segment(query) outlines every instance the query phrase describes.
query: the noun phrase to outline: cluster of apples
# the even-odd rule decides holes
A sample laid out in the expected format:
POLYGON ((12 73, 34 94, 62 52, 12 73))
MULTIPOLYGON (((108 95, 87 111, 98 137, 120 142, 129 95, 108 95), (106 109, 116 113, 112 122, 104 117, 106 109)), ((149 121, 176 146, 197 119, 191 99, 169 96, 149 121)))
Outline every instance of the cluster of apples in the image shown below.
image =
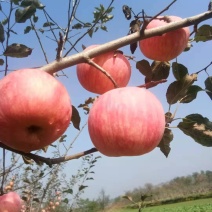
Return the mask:
MULTIPOLYGON (((95 147, 103 154, 109 156, 131 156, 142 155, 151 151, 157 147, 163 136, 165 125, 165 119, 163 107, 158 99, 148 90, 136 87, 125 87, 130 79, 131 71, 130 64, 123 54, 119 52, 111 52, 94 58, 93 61, 107 71, 117 83, 119 88, 115 89, 110 79, 94 67, 87 64, 77 64, 77 75, 80 83, 87 90, 98 94, 102 94, 94 103, 90 111, 88 119, 88 128, 90 137, 95 147)), ((184 28, 169 32, 162 35, 139 41, 140 49, 145 56, 151 59, 161 61, 168 61, 176 57, 183 52, 187 45, 189 38, 189 27, 184 28)), ((173 15, 168 17, 159 17, 148 24, 147 29, 163 26, 171 22, 178 21, 182 19, 173 15)), ((95 48, 95 45, 88 48, 95 48)))
MULTIPOLYGON (((91 139, 96 148, 102 153, 109 156, 136 155, 140 155, 149 152, 157 146, 163 135, 165 123, 164 116, 164 112, 160 102, 149 90, 132 87, 126 87, 130 79, 131 73, 131 67, 127 58, 119 51, 105 53, 92 59, 97 64, 103 68, 114 80, 120 88, 114 89, 114 85, 109 78, 95 67, 84 63, 77 65, 77 75, 80 83, 87 90, 101 95, 91 109, 88 120, 88 128, 91 139)), ((35 150, 40 149, 52 143, 60 137, 66 130, 69 125, 72 114, 71 100, 65 87, 57 79, 41 70, 31 69, 22 69, 9 74, 0 81, 0 142, 14 149, 25 152, 29 152, 35 150)), ((140 48, 143 53, 147 57, 155 60, 166 61, 170 60, 178 56, 185 48, 188 42, 189 36, 189 29, 186 27, 157 36, 139 41, 140 48)), ((150 22, 147 26, 148 29, 164 25, 169 22, 181 20, 181 18, 173 16, 167 17, 160 17, 150 22)), ((89 46, 86 51, 97 46, 89 46)))

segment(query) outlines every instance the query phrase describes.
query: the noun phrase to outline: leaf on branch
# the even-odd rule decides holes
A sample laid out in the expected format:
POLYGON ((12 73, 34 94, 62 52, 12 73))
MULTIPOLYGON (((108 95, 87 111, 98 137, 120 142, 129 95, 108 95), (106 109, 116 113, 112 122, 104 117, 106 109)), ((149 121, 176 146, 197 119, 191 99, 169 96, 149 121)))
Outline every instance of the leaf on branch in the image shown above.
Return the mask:
POLYGON ((172 65, 172 70, 173 74, 176 79, 176 80, 180 80, 184 78, 188 73, 188 69, 182 64, 175 62, 173 62, 172 65))
POLYGON ((73 24, 72 29, 80 29, 84 26, 80 23, 78 23, 74 25, 73 24))
POLYGON ((2 54, 5 56, 20 58, 27 57, 30 55, 31 55, 32 51, 32 49, 22 44, 19 44, 15 43, 7 47, 4 53, 2 54))
POLYGON ((191 85, 188 89, 186 93, 185 97, 184 97, 179 101, 182 103, 189 103, 195 99, 196 99, 197 95, 198 92, 204 90, 199 86, 195 85, 191 85))
POLYGON ((29 6, 27 7, 23 8, 25 9, 17 9, 15 13, 15 21, 18 23, 25 23, 26 21, 27 20, 31 18, 31 16, 35 14, 36 10, 37 9, 33 6, 29 6))
POLYGON ((178 124, 178 128, 181 130, 187 135, 194 139, 194 141, 204 146, 211 147, 212 145, 212 122, 210 122, 208 118, 201 116, 203 115, 197 114, 193 114, 189 115, 182 119, 184 120, 178 124))
POLYGON ((182 80, 175 81, 169 85, 166 95, 167 101, 170 104, 174 104, 182 99, 187 96, 188 89, 197 79, 197 74, 193 74, 189 75, 188 74, 181 79, 182 80))
POLYGON ((207 92, 206 92, 212 101, 212 76, 211 76, 209 77, 205 80, 205 85, 207 92))
POLYGON ((68 136, 66 135, 62 135, 59 140, 60 143, 67 141, 64 139, 68 136))
POLYGON ((80 124, 81 118, 77 109, 72 105, 72 116, 71 120, 73 124, 73 125, 76 129, 80 130, 80 124))
POLYGON ((0 59, 0 65, 3 65, 4 64, 4 60, 2 59, 0 59))
MULTIPOLYGON (((140 31, 140 29, 142 22, 138 19, 134 19, 136 20, 131 21, 130 26, 130 30, 129 34, 130 34, 140 31)), ((130 44, 130 49, 132 54, 134 54, 134 53, 137 48, 137 42, 130 44)))
POLYGON ((43 27, 48 27, 56 25, 55 24, 51 22, 45 22, 43 25, 43 27))
POLYGON ((211 0, 208 6, 208 10, 211 11, 212 9, 212 2, 211 0))
POLYGON ((22 155, 22 158, 25 164, 33 164, 33 160, 30 158, 22 155))
POLYGON ((89 186, 80 185, 82 186, 79 186, 79 191, 81 191, 89 186))
POLYGON ((123 5, 122 9, 126 19, 129 20, 131 19, 131 8, 126 5, 123 5))
POLYGON ((151 79, 151 81, 158 81, 163 79, 167 79, 169 75, 170 69, 170 64, 169 62, 153 61, 152 65, 151 63, 152 74, 153 72, 151 79))
POLYGON ((39 0, 23 0, 20 5, 22 7, 34 6, 35 8, 39 9, 43 9, 45 6, 42 4, 41 3, 39 0))
POLYGON ((3 43, 5 39, 4 30, 3 24, 0 22, 0 42, 3 43))
POLYGON ((136 64, 136 67, 139 71, 140 73, 144 75, 144 76, 148 78, 152 78, 152 69, 148 61, 144 59, 140 61, 139 60, 136 64))
POLYGON ((64 191, 62 192, 65 193, 73 194, 73 189, 68 189, 64 191))
POLYGON ((24 30, 24 34, 26 34, 30 32, 32 28, 31 26, 27 26, 24 30))
POLYGON ((169 154, 171 149, 170 147, 170 143, 173 139, 173 134, 171 130, 167 128, 166 127, 164 133, 163 137, 160 142, 158 146, 163 154, 164 154, 167 158, 169 154))
POLYGON ((208 25, 203 25, 199 28, 198 29, 195 35, 194 39, 196 42, 203 41, 203 42, 207 41, 212 40, 212 26, 208 25))

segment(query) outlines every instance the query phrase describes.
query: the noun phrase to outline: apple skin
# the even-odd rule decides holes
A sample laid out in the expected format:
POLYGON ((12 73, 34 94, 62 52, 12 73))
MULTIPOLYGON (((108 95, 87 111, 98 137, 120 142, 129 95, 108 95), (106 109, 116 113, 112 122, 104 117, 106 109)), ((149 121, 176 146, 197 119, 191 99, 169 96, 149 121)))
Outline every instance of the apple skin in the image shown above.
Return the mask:
POLYGON ((151 151, 156 147, 157 147, 162 138, 165 128, 165 117, 163 108, 157 97, 149 91, 143 88, 133 87, 126 87, 124 88, 118 88, 107 92, 99 97, 94 103, 89 113, 88 122, 88 129, 91 140, 98 151, 107 156, 112 156, 116 157, 121 156, 133 156, 142 155, 151 151))
MULTIPOLYGON (((107 71, 114 80, 119 87, 124 87, 128 84, 131 74, 131 67, 129 62, 123 54, 117 51, 118 52, 109 52, 98 56, 92 59, 95 63, 102 67, 105 71, 107 71)), ((77 65, 77 76, 80 83, 85 89, 91 92, 99 94, 102 94, 109 90, 114 89, 114 85, 109 78, 96 68, 86 63, 82 63, 77 65)), ((92 45, 85 49, 84 51, 95 48, 95 47, 100 45, 92 45)))
MULTIPOLYGON (((189 39, 190 33, 188 26, 183 28, 179 29, 165 33, 164 34, 160 36, 156 36, 142 40, 139 41, 139 44, 141 52, 148 58, 153 60, 162 61, 167 61, 171 60, 175 58, 183 52, 187 45, 189 39)), ((167 25, 169 23, 164 20, 154 19, 147 25, 146 29, 150 29, 167 25)), ((169 21, 173 22, 182 20, 182 18, 175 16, 167 16, 169 20, 169 21)), ((160 16, 159 16, 158 18, 165 18, 160 16)))
POLYGON ((15 192, 10 192, 1 196, 0 197, 0 212, 20 212, 22 207, 22 201, 19 195, 15 192))
POLYGON ((31 151, 40 149, 52 143, 60 137, 65 131, 69 125, 72 113, 71 101, 68 93, 65 87, 51 75, 41 70, 31 69, 23 69, 21 70, 15 71, 9 74, 0 81, 0 141, 6 145, 12 148, 26 153, 31 151))

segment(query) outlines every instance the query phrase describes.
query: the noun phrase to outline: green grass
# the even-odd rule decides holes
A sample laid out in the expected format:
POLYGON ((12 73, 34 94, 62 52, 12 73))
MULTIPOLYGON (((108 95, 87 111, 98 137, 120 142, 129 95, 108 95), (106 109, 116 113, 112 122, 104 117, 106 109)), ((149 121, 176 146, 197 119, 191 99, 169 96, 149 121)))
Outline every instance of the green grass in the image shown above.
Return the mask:
MULTIPOLYGON (((171 204, 158 206, 150 207, 143 209, 142 212, 212 212, 212 198, 208 198, 210 199, 205 199, 189 201, 180 203, 171 204)), ((138 209, 122 209, 114 211, 115 212, 138 212, 138 209)))

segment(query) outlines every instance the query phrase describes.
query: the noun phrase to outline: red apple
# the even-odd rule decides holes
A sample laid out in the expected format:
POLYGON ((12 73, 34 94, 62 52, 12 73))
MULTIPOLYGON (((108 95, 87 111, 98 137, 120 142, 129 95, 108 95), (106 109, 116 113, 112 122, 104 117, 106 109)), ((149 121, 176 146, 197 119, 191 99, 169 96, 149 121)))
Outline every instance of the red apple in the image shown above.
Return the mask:
POLYGON ((59 138, 65 131, 69 125, 72 113, 71 101, 68 93, 65 87, 51 75, 43 71, 34 69, 25 69, 21 70, 15 71, 4 77, 0 82, 0 141, 10 147, 24 152, 28 152, 42 148, 50 144, 59 138))
MULTIPOLYGON (((141 52, 148 58, 154 60, 163 61, 167 61, 171 60, 175 58, 182 53, 187 46, 188 40, 189 40, 190 32, 188 27, 184 27, 184 28, 179 29, 165 33, 162 35, 149 38, 142 40, 139 41, 139 44, 141 52)), ((157 17, 159 18, 153 20, 147 25, 146 29, 150 29, 158 27, 164 26, 171 22, 183 20, 179 17, 175 16, 165 16, 163 17, 157 17)))
POLYGON ((0 197, 0 212, 20 212, 22 207, 22 201, 18 194, 15 192, 10 192, 1 196, 0 197))
POLYGON ((136 87, 127 87, 123 88, 120 88, 109 91, 99 97, 94 103, 90 111, 88 121, 88 128, 91 140, 96 148, 103 154, 107 156, 133 156, 145 154, 153 150, 159 143, 163 135, 165 128, 165 119, 163 107, 157 98, 149 91, 145 89, 136 87))
MULTIPOLYGON (((95 63, 102 67, 107 73, 111 75, 111 76, 119 87, 124 87, 128 84, 131 74, 131 69, 129 61, 126 58, 123 54, 117 51, 117 52, 112 51, 98 56, 92 59, 95 63)), ((93 66, 90 65, 86 63, 82 63, 77 65, 77 76, 80 83, 85 89, 91 92, 99 94, 102 94, 109 90, 114 89, 114 85, 110 79, 99 70, 93 66)), ((94 48, 99 45, 94 45, 89 47, 84 51, 94 48)))

